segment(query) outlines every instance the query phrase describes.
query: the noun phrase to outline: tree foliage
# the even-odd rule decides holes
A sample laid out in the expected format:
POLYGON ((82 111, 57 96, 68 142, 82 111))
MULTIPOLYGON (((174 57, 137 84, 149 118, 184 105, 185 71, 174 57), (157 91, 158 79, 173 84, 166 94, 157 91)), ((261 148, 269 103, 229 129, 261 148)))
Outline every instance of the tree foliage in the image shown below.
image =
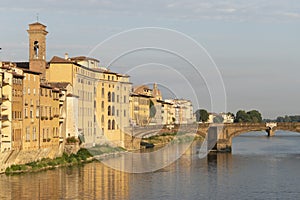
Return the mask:
POLYGON ((218 115, 214 117, 213 122, 214 123, 223 123, 224 119, 221 115, 218 115))
POLYGON ((151 99, 149 104, 150 114, 150 118, 151 118, 155 117, 156 113, 156 109, 154 104, 152 100, 151 99))
POLYGON ((262 122, 262 117, 260 112, 256 110, 252 110, 247 112, 244 110, 239 110, 236 114, 235 122, 239 123, 243 122, 254 123, 258 123, 262 122))
POLYGON ((208 118, 209 120, 209 115, 207 111, 208 110, 202 109, 198 109, 196 112, 196 121, 199 122, 207 122, 208 118))

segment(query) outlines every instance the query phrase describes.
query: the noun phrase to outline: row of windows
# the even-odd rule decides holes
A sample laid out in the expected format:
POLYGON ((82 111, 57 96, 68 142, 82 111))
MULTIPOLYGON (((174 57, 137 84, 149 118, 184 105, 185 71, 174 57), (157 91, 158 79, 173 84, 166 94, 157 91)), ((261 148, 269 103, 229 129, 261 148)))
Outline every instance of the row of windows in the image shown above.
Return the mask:
POLYGON ((93 82, 89 80, 85 80, 84 78, 79 78, 78 77, 77 82, 83 84, 92 85, 93 82))
MULTIPOLYGON (((108 102, 115 102, 115 93, 113 92, 108 92, 107 96, 108 102)), ((127 99, 125 95, 124 95, 123 99, 123 103, 127 103, 127 99)), ((117 104, 118 102, 119 104, 120 99, 118 94, 116 97, 117 104)))
POLYGON ((37 75, 39 77, 38 75, 25 74, 24 79, 25 80, 26 80, 30 81, 31 77, 32 76, 33 76, 33 80, 35 83, 37 75))
POLYGON ((82 91, 83 90, 78 90, 78 95, 81 100, 86 101, 91 101, 89 102, 93 101, 93 96, 92 92, 82 91))
POLYGON ((108 120, 108 130, 115 130, 116 128, 115 120, 108 120))
POLYGON ((12 113, 12 117, 13 121, 15 119, 22 119, 22 112, 20 111, 13 111, 12 113))
POLYGON ((12 95, 16 97, 22 97, 23 95, 22 90, 13 89, 12 91, 12 95))
MULTIPOLYGON (((41 113, 41 114, 42 119, 46 119, 50 118, 50 119, 54 117, 59 117, 59 109, 54 107, 44 106, 46 107, 41 106, 39 110, 39 108, 36 109, 36 113, 35 116, 38 118, 40 115, 40 111, 41 113)), ((34 118, 34 110, 33 107, 27 108, 29 107, 25 107, 24 112, 25 119, 26 118, 34 118)))
POLYGON ((18 78, 13 78, 13 84, 22 85, 22 79, 18 78))
POLYGON ((94 78, 95 77, 95 73, 91 72, 90 72, 87 70, 77 67, 75 67, 75 71, 74 69, 75 73, 78 73, 89 77, 93 77, 94 78))
POLYGON ((29 136, 31 135, 30 132, 30 127, 26 127, 26 137, 25 135, 26 139, 26 142, 30 142, 31 138, 33 142, 34 141, 37 141, 36 127, 33 127, 32 130, 32 138, 29 136))

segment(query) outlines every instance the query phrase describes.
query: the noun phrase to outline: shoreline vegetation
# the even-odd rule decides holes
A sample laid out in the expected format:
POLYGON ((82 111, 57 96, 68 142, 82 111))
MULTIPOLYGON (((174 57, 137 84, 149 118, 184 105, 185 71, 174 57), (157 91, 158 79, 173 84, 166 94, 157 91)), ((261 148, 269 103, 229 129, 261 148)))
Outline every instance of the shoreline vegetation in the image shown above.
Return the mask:
POLYGON ((65 153, 64 152, 62 156, 52 159, 48 158, 44 158, 38 161, 27 163, 26 164, 12 165, 5 170, 5 174, 8 175, 18 174, 30 172, 35 172, 42 171, 50 169, 54 169, 59 167, 68 166, 79 165, 101 159, 109 155, 112 155, 123 152, 126 150, 120 147, 112 147, 106 144, 104 145, 97 145, 94 147, 88 149, 84 148, 82 148, 75 154, 71 154, 69 155, 65 153))
POLYGON ((203 139, 200 135, 194 134, 188 134, 183 132, 180 132, 176 133, 163 133, 159 135, 155 135, 148 138, 143 138, 142 141, 143 142, 149 143, 155 145, 153 146, 161 147, 171 142, 172 143, 180 143, 196 141, 203 141, 203 139))
MULTIPOLYGON (((71 154, 69 155, 64 152, 62 156, 52 159, 48 158, 44 158, 38 161, 27 163, 26 164, 12 165, 6 169, 5 174, 7 175, 11 175, 25 173, 36 172, 53 169, 66 166, 83 165, 81 164, 89 163, 94 161, 103 159, 107 157, 126 152, 126 149, 119 147, 112 147, 107 144, 102 145, 97 145, 94 147, 88 149, 84 148, 80 148, 80 150, 75 154, 71 154)), ((169 143, 180 143, 196 141, 203 140, 202 136, 192 134, 180 133, 164 133, 159 135, 148 137, 150 138, 145 138, 141 141, 147 143, 152 144, 156 147, 160 148, 169 143)))

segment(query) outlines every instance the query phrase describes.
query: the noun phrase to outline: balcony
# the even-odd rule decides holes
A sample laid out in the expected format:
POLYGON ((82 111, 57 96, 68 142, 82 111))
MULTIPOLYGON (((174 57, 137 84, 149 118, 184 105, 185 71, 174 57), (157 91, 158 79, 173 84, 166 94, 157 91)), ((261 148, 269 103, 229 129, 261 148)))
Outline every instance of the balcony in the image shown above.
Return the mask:
POLYGON ((63 137, 59 137, 59 143, 63 143, 64 139, 63 137))

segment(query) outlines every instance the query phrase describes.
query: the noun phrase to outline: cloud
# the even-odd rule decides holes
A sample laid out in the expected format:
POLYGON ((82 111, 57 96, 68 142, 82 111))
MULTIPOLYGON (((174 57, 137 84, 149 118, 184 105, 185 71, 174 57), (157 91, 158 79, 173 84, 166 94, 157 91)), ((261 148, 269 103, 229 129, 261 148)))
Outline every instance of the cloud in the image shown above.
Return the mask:
POLYGON ((39 11, 49 12, 80 13, 88 14, 92 16, 101 14, 106 15, 108 14, 128 16, 144 16, 172 19, 176 20, 180 19, 185 20, 200 20, 204 19, 215 20, 232 20, 243 21, 253 20, 260 21, 273 19, 274 20, 280 20, 288 17, 296 19, 299 18, 299 13, 292 10, 300 10, 300 2, 293 0, 254 0, 250 1, 232 0, 216 0, 212 1, 194 0, 167 0, 163 1, 159 0, 146 1, 130 0, 74 0, 70 1, 52 0, 27 0, 26 2, 19 0, 13 2, 6 0, 4 0, 1 11, 28 12, 39 11), (283 13, 280 15, 277 13, 283 13))

